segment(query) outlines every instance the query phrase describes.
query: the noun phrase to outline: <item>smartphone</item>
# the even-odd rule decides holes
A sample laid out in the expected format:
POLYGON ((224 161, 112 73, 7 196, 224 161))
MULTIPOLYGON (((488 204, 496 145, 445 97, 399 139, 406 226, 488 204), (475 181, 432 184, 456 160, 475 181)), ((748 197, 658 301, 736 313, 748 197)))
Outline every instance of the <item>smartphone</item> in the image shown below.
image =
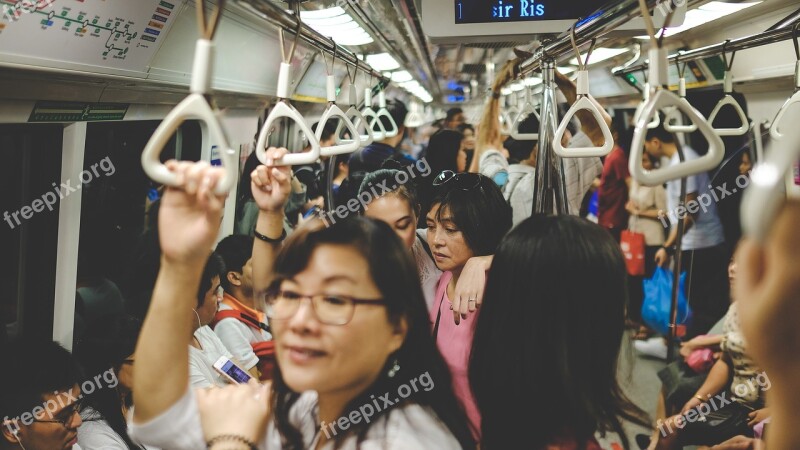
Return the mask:
POLYGON ((213 365, 214 368, 227 379, 233 383, 247 383, 251 377, 246 371, 238 366, 233 361, 222 355, 213 365))

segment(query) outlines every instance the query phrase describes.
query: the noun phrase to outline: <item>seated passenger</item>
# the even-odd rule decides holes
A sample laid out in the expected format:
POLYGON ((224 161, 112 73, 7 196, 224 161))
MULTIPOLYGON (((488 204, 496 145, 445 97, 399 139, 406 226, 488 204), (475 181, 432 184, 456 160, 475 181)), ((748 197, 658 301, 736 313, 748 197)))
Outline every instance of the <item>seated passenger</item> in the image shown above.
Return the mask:
POLYGON ((0 450, 20 449, 31 450, 80 450, 77 441, 78 430, 82 423, 79 397, 82 391, 79 385, 83 380, 84 376, 73 356, 66 350, 54 342, 20 339, 9 343, 1 349, 5 361, 0 376, 0 416, 2 422, 0 430, 0 450))
POLYGON ((83 423, 78 430, 78 443, 83 450, 126 450, 140 448, 128 438, 126 418, 132 408, 133 368, 135 361, 135 348, 141 325, 137 319, 123 315, 112 315, 103 317, 88 328, 87 332, 76 348, 76 356, 83 366, 88 379, 93 379, 95 375, 101 375, 107 384, 90 395, 85 395, 81 416, 83 423))
POLYGON ((216 253, 222 257, 226 272, 220 279, 224 294, 222 302, 211 326, 218 337, 234 356, 251 375, 259 378, 259 354, 271 349, 271 345, 262 344, 273 339, 267 329, 267 321, 263 311, 263 305, 256 302, 256 298, 253 291, 251 259, 254 239, 241 235, 233 235, 227 237, 217 244, 216 253))
POLYGON ((800 267, 797 263, 797 256, 800 252, 800 236, 797 232, 797 225, 800 221, 800 201, 792 199, 781 209, 762 246, 751 240, 746 240, 740 245, 736 256, 739 274, 735 287, 734 295, 739 305, 741 329, 748 345, 748 350, 770 377, 773 384, 769 398, 772 419, 767 434, 767 448, 774 450, 800 448, 800 391, 797 384, 800 379, 800 329, 797 325, 797 319, 800 315, 800 267))
POLYGON ((189 353, 190 381, 193 387, 200 388, 225 385, 229 382, 214 369, 213 365, 219 357, 223 356, 237 362, 233 356, 212 330, 207 325, 213 321, 218 309, 218 305, 224 295, 220 282, 221 275, 224 271, 224 266, 221 258, 216 253, 212 253, 208 258, 201 278, 196 296, 196 309, 192 308, 192 338, 189 344, 189 353))
MULTIPOLYGON (((224 197, 212 193, 224 170, 170 160, 166 166, 187 181, 185 189, 171 188, 166 191, 161 217, 164 261, 137 351, 134 391, 136 406, 130 434, 145 443, 172 449, 194 449, 233 442, 263 449, 294 448, 433 448, 442 449, 473 448, 464 416, 451 390, 447 368, 431 341, 426 321, 427 313, 412 260, 388 224, 354 216, 326 228, 318 221, 297 231, 273 260, 259 261, 271 251, 254 245, 254 269, 274 263, 274 274, 268 294, 267 309, 271 317, 277 352, 277 365, 270 395, 249 396, 250 402, 261 401, 271 406, 256 414, 233 401, 226 405, 226 423, 202 421, 197 395, 187 384, 188 360, 184 350, 189 338, 179 330, 191 326, 184 311, 196 301, 185 288, 198 282, 206 253, 218 233, 224 197), (262 425, 269 412, 273 419, 265 429, 262 425), (156 369, 171 364, 168 373, 156 369)), ((253 181, 260 193, 273 192, 279 184, 285 186, 289 179, 288 167, 260 167, 253 181)), ((255 229, 274 239, 281 219, 266 227, 260 217, 255 229)), ((270 159, 280 152, 268 151, 270 159)), ((233 391, 248 390, 247 385, 233 391)))
POLYGON ((541 450, 586 448, 592 450, 611 449, 618 436, 625 448, 629 448, 622 424, 623 420, 649 426, 645 414, 626 397, 617 380, 617 363, 625 329, 626 269, 620 247, 604 229, 583 219, 564 215, 551 217, 533 216, 515 227, 499 246, 488 277, 485 302, 475 328, 469 374, 474 395, 482 416, 481 448, 486 450, 518 448, 524 442, 525 448, 541 450), (509 409, 509 399, 531 407, 509 409), (582 274, 579 281, 566 282, 576 273, 582 274))
MULTIPOLYGON (((462 320, 455 312, 455 287, 468 260, 474 256, 492 255, 500 241, 511 227, 511 209, 505 201, 499 188, 488 178, 479 174, 443 172, 435 180, 438 190, 426 219, 428 241, 437 266, 443 273, 438 282, 433 307, 429 312, 434 338, 452 373, 455 393, 464 405, 474 436, 479 439, 481 415, 471 392, 467 371, 475 324, 481 310, 462 320), (447 320, 450 314, 455 314, 456 322, 447 320)), ((462 299, 458 303, 465 301, 469 304, 476 304, 476 298, 462 299)))
MULTIPOLYGON (((420 214, 420 207, 413 184, 409 183, 402 184, 398 182, 401 172, 393 169, 382 169, 367 175, 359 190, 359 196, 370 191, 373 186, 386 186, 392 189, 376 198, 369 196, 371 200, 367 203, 364 215, 388 223, 411 251, 416 262, 424 295, 430 311, 433 307, 437 284, 442 272, 437 267, 428 243, 426 229, 414 230, 420 214)), ((456 285, 456 298, 463 298, 463 304, 453 311, 465 315, 475 311, 482 301, 486 272, 491 264, 491 256, 475 256, 468 260, 456 285), (476 299, 476 303, 468 306, 467 299, 476 299)))

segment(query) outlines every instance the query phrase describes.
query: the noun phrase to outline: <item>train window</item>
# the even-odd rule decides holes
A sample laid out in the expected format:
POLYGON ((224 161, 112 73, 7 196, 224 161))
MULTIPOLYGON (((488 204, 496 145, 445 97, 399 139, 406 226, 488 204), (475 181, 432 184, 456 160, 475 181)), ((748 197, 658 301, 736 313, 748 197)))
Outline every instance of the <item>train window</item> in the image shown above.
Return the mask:
POLYGON ((0 125, 0 153, 4 161, 0 165, 0 185, 2 189, 0 208, 3 218, 0 234, 0 284, 3 288, 3 293, 0 297, 0 342, 5 338, 6 333, 11 336, 52 336, 53 303, 55 284, 59 205, 56 190, 61 188, 56 183, 61 177, 61 162, 63 126, 59 124, 21 124, 17 125, 0 125))
MULTIPOLYGON (((126 311, 140 318, 144 316, 157 269, 159 255, 158 247, 148 248, 154 230, 150 226, 154 204, 160 196, 160 189, 144 173, 140 161, 142 150, 158 125, 158 121, 139 122, 101 122, 88 124, 83 173, 89 172, 92 178, 82 189, 81 222, 77 279, 75 338, 79 338, 86 324, 107 314, 126 311)), ((172 138, 162 153, 162 161, 173 158, 196 161, 201 158, 201 129, 198 121, 186 121, 172 138)))

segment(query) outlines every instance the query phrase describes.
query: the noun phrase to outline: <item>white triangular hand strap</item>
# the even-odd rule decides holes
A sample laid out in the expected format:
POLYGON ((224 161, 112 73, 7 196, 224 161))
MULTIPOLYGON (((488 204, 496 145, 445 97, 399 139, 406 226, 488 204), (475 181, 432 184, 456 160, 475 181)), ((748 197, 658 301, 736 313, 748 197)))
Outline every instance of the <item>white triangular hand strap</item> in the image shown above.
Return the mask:
POLYGON ((377 113, 371 108, 372 97, 370 88, 365 88, 364 107, 362 111, 362 115, 369 125, 375 141, 381 141, 388 137, 382 122, 379 118, 377 113), (379 130, 375 130, 376 123, 377 123, 379 130))
POLYGON ((177 176, 166 168, 160 161, 160 154, 169 141, 171 137, 185 120, 194 119, 201 121, 201 125, 207 128, 211 144, 219 149, 223 166, 227 172, 215 188, 216 194, 224 194, 234 186, 238 177, 238 156, 231 148, 216 111, 209 104, 204 95, 210 91, 211 69, 214 45, 210 40, 199 39, 196 45, 191 86, 191 93, 170 112, 159 125, 142 152, 141 161, 144 171, 151 179, 169 186, 177 186, 177 176))
POLYGON ((729 71, 725 73, 724 88, 725 96, 719 101, 709 116, 708 121, 712 127, 717 115, 723 107, 727 105, 731 106, 738 115, 741 122, 741 126, 737 128, 713 128, 721 136, 740 136, 746 134, 749 129, 749 122, 742 108, 732 95, 732 77, 729 71))
POLYGON ((793 105, 800 104, 800 61, 796 61, 795 86, 795 93, 786 101, 778 112, 770 128, 771 137, 776 140, 782 139, 785 135, 780 131, 780 127, 786 113, 793 105))
POLYGON ((560 124, 553 139, 553 149, 557 155, 564 158, 601 157, 610 153, 614 146, 614 142, 612 134, 600 111, 598 104, 588 92, 588 71, 578 71, 578 87, 577 92, 579 97, 566 114, 560 124), (568 126, 573 116, 580 110, 588 110, 594 117, 604 136, 604 145, 601 147, 572 147, 565 149, 561 143, 568 126))
POLYGON ((724 143, 708 122, 697 111, 674 94, 666 90, 658 90, 643 108, 641 114, 636 123, 631 149, 629 164, 630 173, 636 181, 643 185, 654 186, 662 184, 668 181, 687 177, 714 169, 719 165, 724 156, 725 150, 724 143), (696 159, 671 166, 650 171, 644 170, 641 164, 649 121, 659 110, 673 106, 685 114, 698 128, 709 143, 709 148, 707 154, 696 159))
MULTIPOLYGON (((674 123, 680 116, 680 112, 677 108, 673 108, 670 112, 665 115, 664 124, 664 129, 672 133, 691 133, 697 130, 697 125, 693 123, 686 125, 679 125, 674 123)), ((679 79, 679 95, 682 103, 685 103, 685 105, 691 107, 691 105, 686 98, 686 83, 684 78, 679 79)))
MULTIPOLYGON (((394 119, 388 111, 386 107, 387 103, 386 102, 385 94, 382 89, 379 93, 379 109, 377 113, 377 117, 383 117, 387 118, 391 127, 389 130, 384 129, 383 124, 379 125, 384 134, 384 138, 392 138, 397 136, 399 132, 398 126, 394 119)), ((370 125, 374 127, 375 124, 374 120, 370 125)), ((379 119, 375 119, 379 122, 381 122, 379 119)))

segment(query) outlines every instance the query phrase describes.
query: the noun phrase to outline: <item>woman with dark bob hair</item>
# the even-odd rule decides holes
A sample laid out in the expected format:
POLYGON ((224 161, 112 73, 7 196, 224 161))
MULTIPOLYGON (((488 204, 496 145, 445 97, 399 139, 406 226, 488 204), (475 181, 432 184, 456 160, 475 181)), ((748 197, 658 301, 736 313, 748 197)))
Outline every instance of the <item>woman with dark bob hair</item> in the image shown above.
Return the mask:
POLYGON ((482 450, 518 448, 521 443, 528 449, 609 449, 608 442, 615 440, 609 433, 616 433, 625 448, 629 448, 621 422, 625 419, 650 428, 645 414, 626 397, 617 381, 617 363, 625 328, 626 288, 626 268, 619 245, 604 229, 583 219, 566 216, 534 216, 522 222, 502 241, 495 255, 487 282, 484 305, 476 327, 469 370, 471 385, 482 416, 482 450), (509 399, 534 408, 509 408, 509 399), (580 274, 580 281, 574 280, 574 274, 580 274))
MULTIPOLYGON (((303 226, 279 249, 282 226, 277 214, 289 194, 290 168, 261 166, 252 173, 254 197, 260 208, 253 258, 254 286, 260 292, 266 282, 266 310, 276 345, 276 367, 270 391, 256 383, 194 392, 188 388, 187 328, 191 325, 183 311, 194 299, 186 287, 197 280, 208 251, 217 236, 224 197, 212 193, 223 172, 204 163, 170 162, 166 166, 178 175, 182 188, 168 188, 161 209, 162 268, 137 349, 135 376, 137 404, 130 435, 147 444, 169 449, 226 448, 290 449, 423 448, 474 448, 464 415, 453 394, 448 371, 430 336, 425 304, 411 256, 388 224, 361 217, 346 218, 327 227, 317 220, 303 226), (157 369, 170 365, 168 372, 157 369)), ((268 159, 281 158, 286 149, 269 149, 268 159)))
POLYGON ((512 213, 500 190, 492 180, 482 175, 471 173, 456 174, 445 170, 434 181, 437 191, 427 216, 427 240, 437 267, 443 272, 438 282, 430 317, 436 342, 453 375, 453 384, 456 395, 464 405, 474 438, 480 439, 480 422, 482 413, 476 405, 469 384, 467 371, 475 326, 481 310, 477 308, 477 298, 458 298, 456 286, 463 273, 466 263, 473 257, 493 254, 502 238, 512 226, 512 213), (458 314, 462 302, 467 302, 469 309, 475 313, 465 317, 458 314))

